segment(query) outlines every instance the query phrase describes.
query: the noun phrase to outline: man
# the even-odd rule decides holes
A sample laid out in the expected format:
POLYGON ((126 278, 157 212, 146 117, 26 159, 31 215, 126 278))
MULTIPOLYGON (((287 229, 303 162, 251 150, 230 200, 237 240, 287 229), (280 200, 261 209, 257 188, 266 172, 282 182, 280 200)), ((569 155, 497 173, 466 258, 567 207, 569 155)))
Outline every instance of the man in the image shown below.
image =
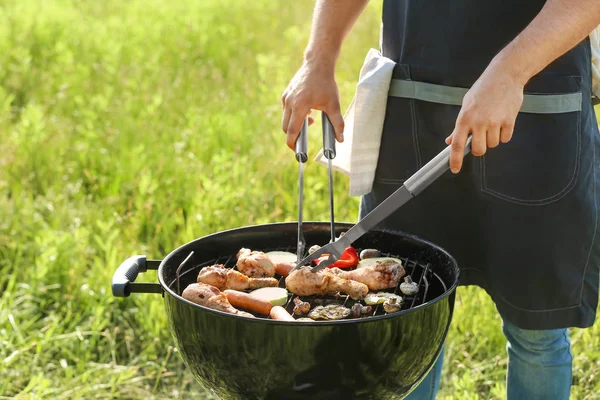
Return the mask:
MULTIPOLYGON (((461 267, 461 285, 479 285, 491 295, 502 318, 509 359, 507 378, 507 399, 569 399, 572 376, 572 358, 567 328, 593 326, 598 300, 600 245, 596 238, 600 137, 591 100, 591 60, 588 36, 600 23, 600 0, 384 0, 381 54, 395 62, 394 81, 432 84, 434 95, 424 101, 405 94, 389 96, 373 190, 361 198, 361 217, 390 195, 402 182, 447 145, 451 145, 450 171, 381 225, 414 234, 441 245, 456 257, 461 267), (472 156, 462 157, 468 134, 472 134, 472 156), (454 95, 464 89, 461 103, 446 99, 447 87, 454 95)), ((287 134, 287 145, 292 148, 304 120, 312 108, 328 113, 339 141, 343 141, 344 122, 341 116, 334 69, 344 39, 369 0, 318 0, 316 5, 311 35, 302 66, 281 98, 284 106, 282 128, 287 134)), ((443 355, 410 398, 433 399, 437 391, 443 355)))

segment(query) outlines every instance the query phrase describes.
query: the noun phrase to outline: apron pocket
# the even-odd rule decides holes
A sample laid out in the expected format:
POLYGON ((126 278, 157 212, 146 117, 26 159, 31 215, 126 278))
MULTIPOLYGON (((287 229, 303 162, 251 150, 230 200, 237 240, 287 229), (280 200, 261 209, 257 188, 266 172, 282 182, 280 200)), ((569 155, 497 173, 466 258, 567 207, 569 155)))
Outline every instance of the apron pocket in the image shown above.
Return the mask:
MULTIPOLYGON (((422 166, 417 135, 417 124, 415 116, 415 100, 411 99, 389 96, 387 100, 386 111, 381 140, 380 149, 375 177, 375 182, 393 184, 401 184, 422 166)), ((392 79, 410 80, 410 69, 408 65, 396 64, 392 79)))
POLYGON ((581 94, 579 78, 571 77, 544 76, 534 78, 527 86, 525 90, 527 104, 517 116, 513 136, 509 143, 500 144, 497 148, 489 149, 480 160, 483 192, 506 201, 526 205, 544 205, 561 199, 574 187, 579 170, 579 162, 581 142, 581 108, 577 109, 573 105, 574 94, 581 94))

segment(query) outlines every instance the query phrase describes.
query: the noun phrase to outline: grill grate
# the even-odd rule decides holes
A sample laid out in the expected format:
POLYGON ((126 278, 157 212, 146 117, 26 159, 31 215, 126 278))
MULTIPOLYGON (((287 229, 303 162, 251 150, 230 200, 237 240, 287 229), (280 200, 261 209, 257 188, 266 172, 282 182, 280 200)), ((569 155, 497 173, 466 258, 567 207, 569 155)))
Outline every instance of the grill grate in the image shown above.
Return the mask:
MULTIPOLYGON (((419 306, 446 292, 447 288, 441 278, 433 272, 430 264, 423 264, 411 259, 381 252, 381 257, 393 257, 401 260, 407 276, 411 277, 414 282, 418 284, 419 290, 415 296, 402 295, 399 286, 404 280, 404 276, 394 289, 382 290, 402 296, 401 310, 411 309, 419 306), (431 293, 432 284, 438 288, 433 298, 427 298, 431 293)), ((192 251, 178 267, 175 280, 171 282, 170 287, 175 286, 177 294, 181 295, 183 289, 180 285, 180 280, 195 282, 197 274, 203 267, 217 264, 221 264, 230 269, 234 269, 236 262, 236 254, 221 257, 204 262, 186 269, 185 268, 194 252, 192 251)), ((308 302, 312 308, 318 304, 340 303, 346 307, 350 308, 357 302, 351 299, 349 295, 340 295, 300 296, 290 293, 284 307, 293 317, 302 317, 294 314, 294 298, 300 297, 302 301, 308 302)), ((371 313, 363 315, 358 318, 367 318, 373 316, 386 314, 382 304, 375 305, 371 313)), ((265 252, 274 251, 283 251, 295 253, 295 246, 290 246, 260 250, 265 252)), ((285 277, 280 277, 279 282, 279 287, 285 287, 285 277)), ((359 254, 361 249, 357 249, 359 254)))

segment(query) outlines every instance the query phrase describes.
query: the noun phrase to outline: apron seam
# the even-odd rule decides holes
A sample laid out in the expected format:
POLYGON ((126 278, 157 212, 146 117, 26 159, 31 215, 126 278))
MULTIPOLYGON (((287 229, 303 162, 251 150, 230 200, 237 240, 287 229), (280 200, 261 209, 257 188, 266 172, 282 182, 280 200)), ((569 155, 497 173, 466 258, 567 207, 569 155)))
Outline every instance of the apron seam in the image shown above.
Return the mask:
POLYGON ((544 309, 536 310, 523 308, 515 305, 510 302, 503 296, 490 285, 490 281, 488 274, 480 269, 471 267, 460 267, 460 271, 471 270, 477 270, 483 274, 487 283, 484 288, 481 285, 475 284, 475 286, 478 286, 487 291, 488 291, 495 303, 498 299, 499 300, 508 306, 517 310, 530 313, 534 313, 553 312, 576 308, 581 307, 581 301, 577 304, 564 307, 549 309, 544 309))
POLYGON ((383 178, 378 178, 373 181, 376 183, 378 183, 386 185, 391 185, 402 184, 407 180, 405 179, 401 179, 383 178))
MULTIPOLYGON (((592 132, 592 161, 593 183, 594 202, 595 218, 594 232, 591 239, 590 247, 586 261, 582 275, 581 284, 581 289, 579 303, 581 305, 583 300, 584 286, 585 278, 591 255, 593 249, 598 227, 598 210, 596 198, 597 198, 596 189, 597 185, 596 178, 596 140, 595 136, 597 132, 592 132)), ((597 129, 593 130, 597 131, 597 129)))
POLYGON ((480 161, 483 165, 482 174, 482 186, 481 191, 488 194, 512 203, 524 206, 544 206, 560 200, 568 194, 574 189, 577 178, 579 175, 581 152, 581 138, 582 134, 581 123, 581 113, 579 110, 577 121, 577 150, 575 166, 573 174, 569 182, 561 191, 554 195, 543 199, 535 200, 522 200, 487 188, 485 177, 485 163, 483 160, 483 156, 480 161))
POLYGON ((513 304, 505 299, 502 295, 496 293, 495 297, 499 299, 507 305, 517 310, 531 313, 535 313, 552 312, 565 310, 569 309, 578 308, 581 306, 581 302, 577 304, 569 306, 557 308, 550 309, 546 309, 534 310, 530 309, 522 308, 513 304))
POLYGON ((416 117, 415 104, 415 100, 410 98, 409 106, 411 111, 412 129, 413 143, 417 164, 417 169, 420 169, 422 166, 422 162, 419 142, 418 135, 418 125, 416 117))

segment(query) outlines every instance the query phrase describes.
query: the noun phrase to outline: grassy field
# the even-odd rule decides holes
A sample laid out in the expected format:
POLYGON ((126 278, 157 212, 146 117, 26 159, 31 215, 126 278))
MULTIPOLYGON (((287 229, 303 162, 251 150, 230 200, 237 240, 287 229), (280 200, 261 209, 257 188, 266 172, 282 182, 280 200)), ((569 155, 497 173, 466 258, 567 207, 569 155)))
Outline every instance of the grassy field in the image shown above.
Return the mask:
MULTIPOLYGON (((299 64, 309 31, 312 1, 179 0, 175 2, 130 0, 0 0, 0 216, 0 399, 206 399, 210 398, 184 369, 167 328, 160 296, 136 295, 124 301, 112 298, 109 279, 121 260, 142 252, 157 260, 188 240, 224 229, 296 218, 297 163, 285 147, 280 127, 280 95, 299 64)), ((459 288, 457 310, 450 332, 440 399, 486 399, 503 397, 506 361, 505 342, 493 304, 481 289, 459 288)), ((369 48, 378 46, 380 3, 374 2, 358 23, 344 48, 338 75, 344 109, 350 101, 362 61, 369 48)), ((600 399, 600 323, 590 330, 572 330, 575 360, 573 399, 600 399)), ((312 165, 307 168, 306 219, 328 220, 326 169, 312 165)), ((337 178, 337 215, 340 220, 355 221, 359 199, 347 196, 347 181, 337 178)), ((310 146, 314 155, 321 136, 313 129, 310 146)))

